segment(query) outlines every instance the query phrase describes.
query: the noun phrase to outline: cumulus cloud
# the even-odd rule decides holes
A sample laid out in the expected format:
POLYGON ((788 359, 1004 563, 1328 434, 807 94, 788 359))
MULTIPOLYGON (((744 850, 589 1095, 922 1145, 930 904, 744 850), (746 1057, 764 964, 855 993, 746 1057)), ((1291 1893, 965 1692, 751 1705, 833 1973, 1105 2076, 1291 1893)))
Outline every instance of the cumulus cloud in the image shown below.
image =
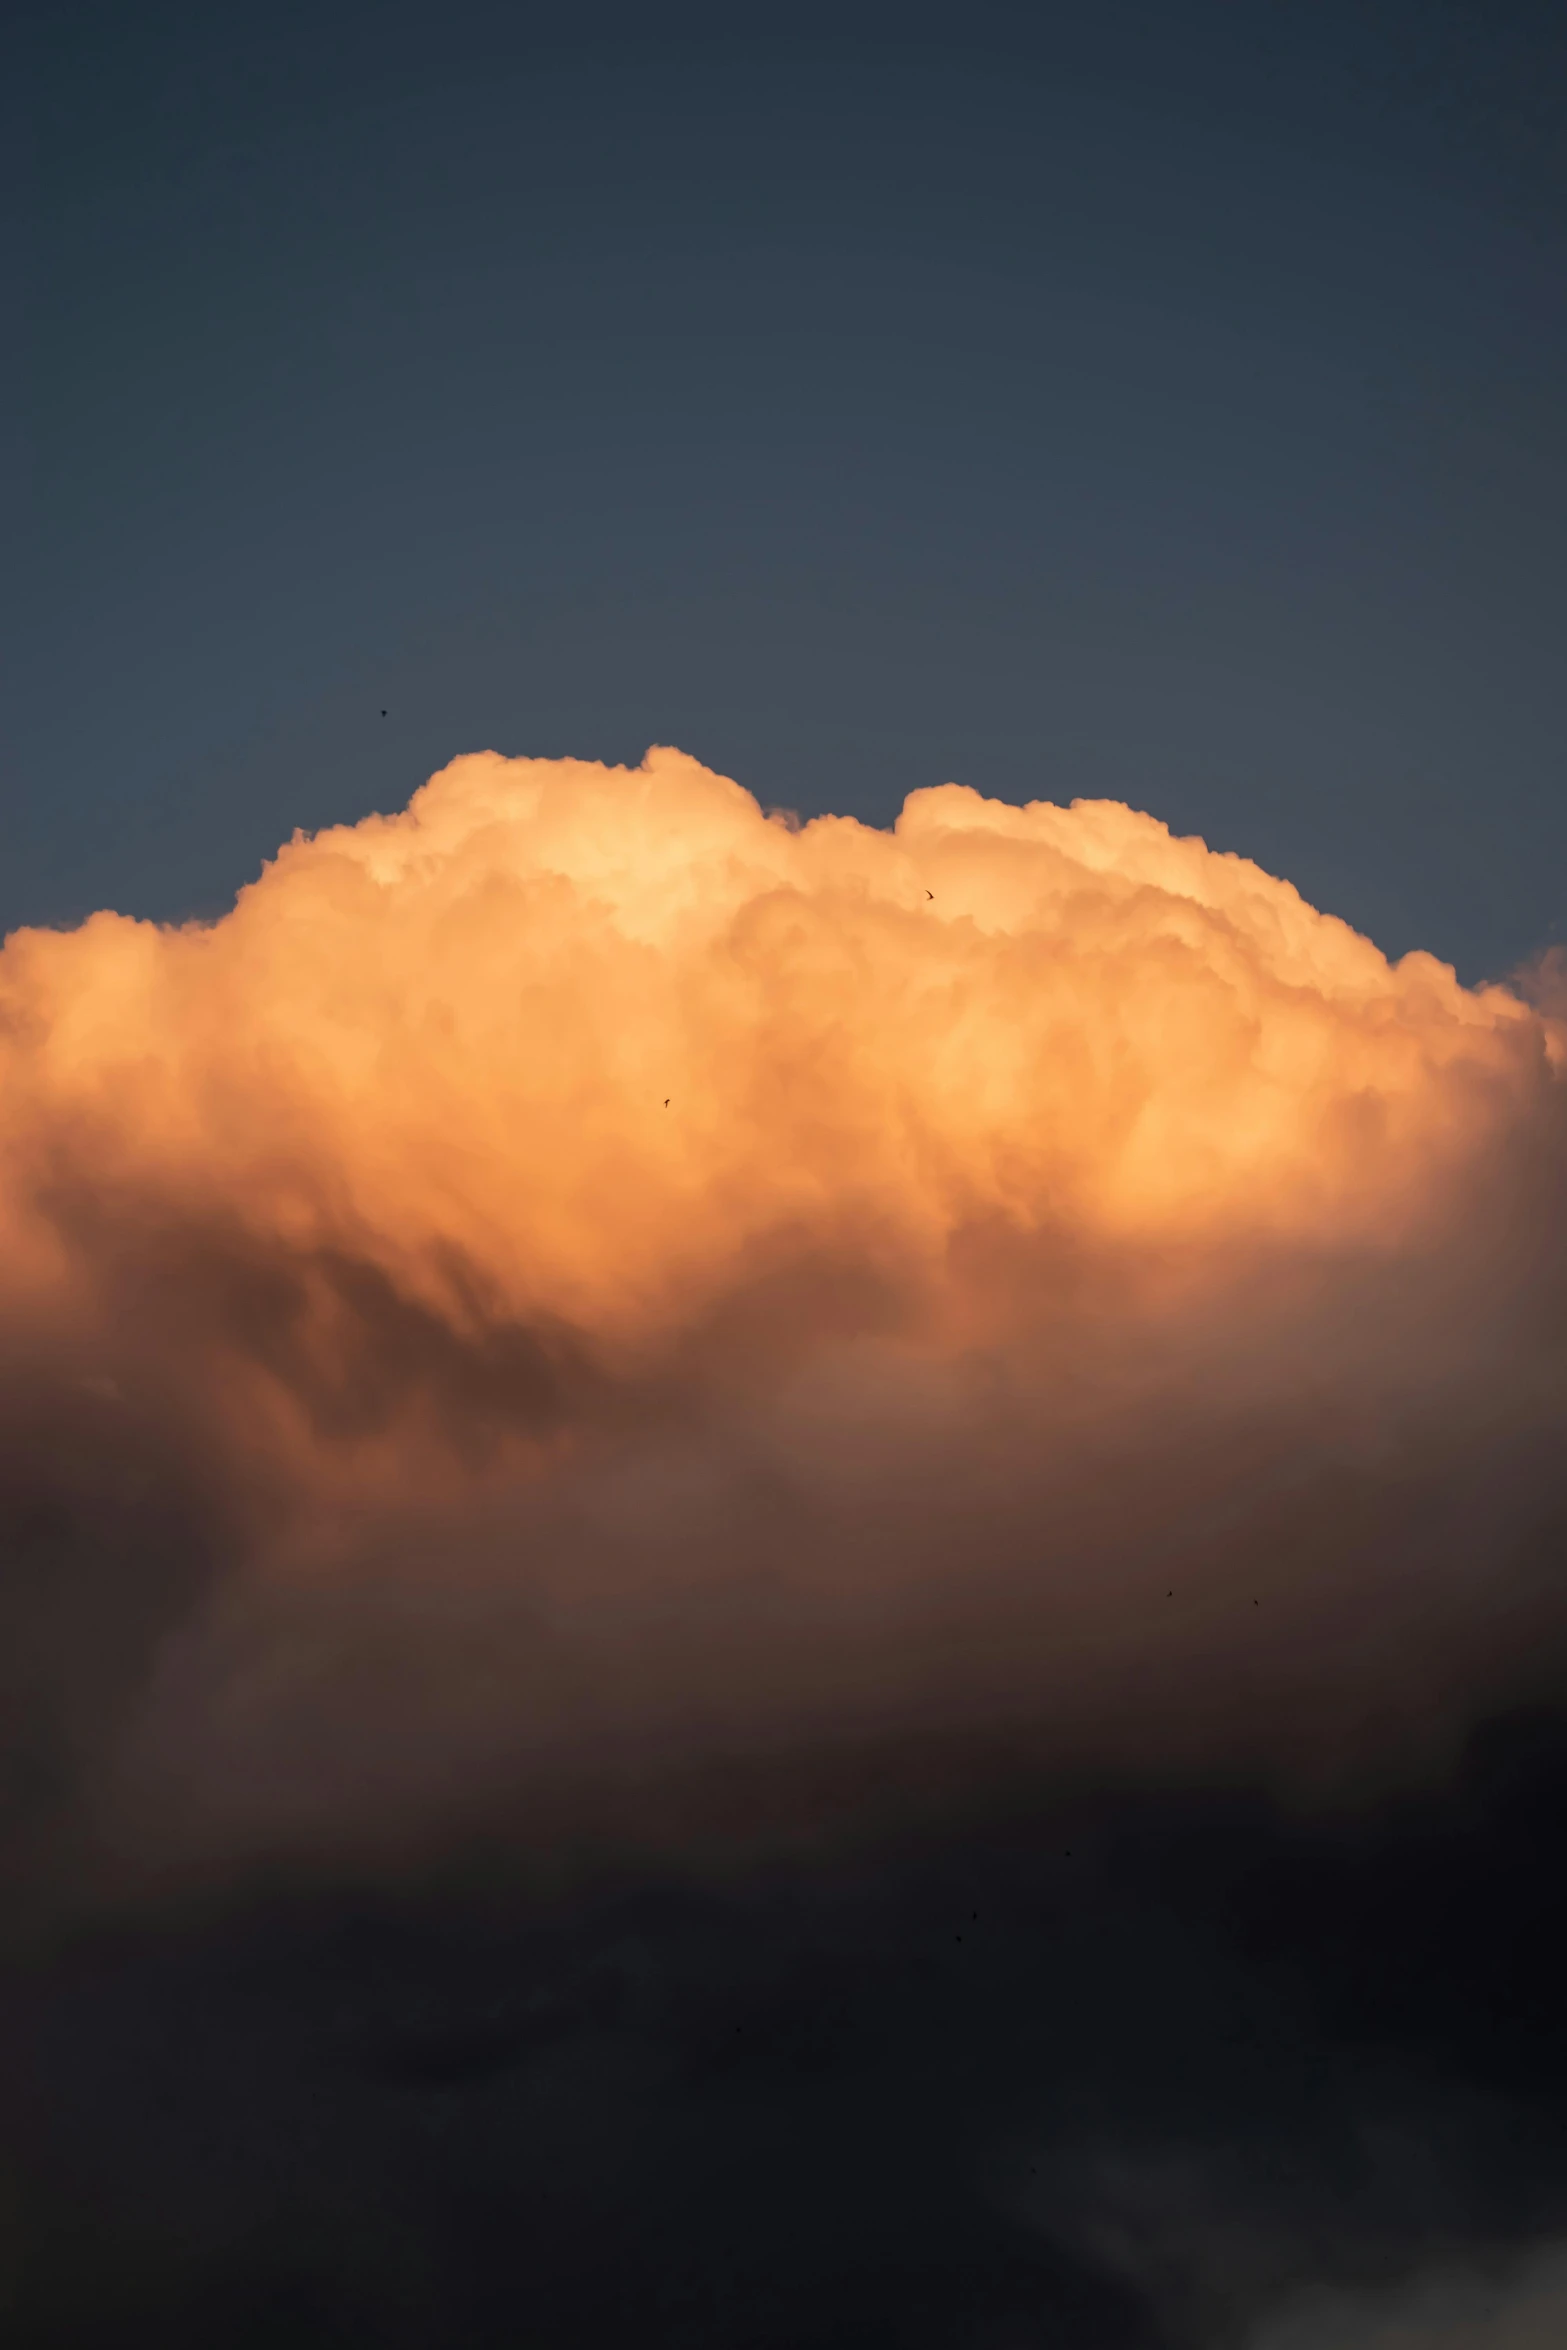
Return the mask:
POLYGON ((484 755, 456 760, 396 815, 293 840, 220 922, 167 929, 102 913, 70 933, 17 932, 0 957, 0 1315, 15 1437, 0 1479, 30 1745, 14 1791, 19 1851, 79 1843, 87 1867, 414 1841, 492 1806, 545 1825, 682 1837, 898 1804, 942 1775, 1013 1766, 1246 1774, 1343 1791, 1432 1766, 1488 1705, 1555 1690, 1563 1506, 1563 1076, 1567 1038, 1546 995, 1468 989, 1426 954, 1397 962, 1257 868, 1112 803, 1008 807, 954 786, 912 794, 894 828, 768 817, 738 785, 662 749, 635 771, 484 755))

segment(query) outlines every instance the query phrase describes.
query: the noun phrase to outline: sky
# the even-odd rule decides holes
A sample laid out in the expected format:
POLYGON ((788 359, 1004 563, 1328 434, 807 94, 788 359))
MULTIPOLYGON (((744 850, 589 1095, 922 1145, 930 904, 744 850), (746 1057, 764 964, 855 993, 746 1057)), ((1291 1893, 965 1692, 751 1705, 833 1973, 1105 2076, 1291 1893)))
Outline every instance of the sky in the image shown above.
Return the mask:
POLYGON ((627 759, 671 741, 776 803, 890 820, 908 790, 953 779, 1006 799, 1116 797, 1264 863, 1398 953, 1419 944, 1476 978, 1500 975, 1562 933, 1563 322, 1562 45, 1549 8, 1229 6, 746 11, 314 6, 21 9, 11 267, 20 283, 6 848, 0 923, 73 920, 103 903, 165 919, 217 912, 288 832, 402 803, 431 770, 467 750, 627 759))
POLYGON ((4 267, 23 335, 8 398, 0 1093, 0 2332, 19 2348, 593 2350, 1552 2350, 1567 2333, 1567 1900, 1567 983, 1560 744, 1567 41, 1553 11, 1439 6, 548 12, 319 6, 19 9, 6 95, 4 267))

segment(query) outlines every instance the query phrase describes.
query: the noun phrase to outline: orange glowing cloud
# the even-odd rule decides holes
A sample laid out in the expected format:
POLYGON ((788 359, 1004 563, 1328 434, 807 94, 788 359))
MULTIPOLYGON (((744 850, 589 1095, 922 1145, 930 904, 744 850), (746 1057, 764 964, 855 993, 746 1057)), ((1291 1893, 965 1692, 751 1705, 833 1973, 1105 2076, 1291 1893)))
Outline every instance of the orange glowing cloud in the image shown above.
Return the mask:
POLYGON ((1203 1751, 1336 1741, 1345 1721, 1462 1712, 1542 1653, 1538 1546, 1561 1504, 1562 1027, 1505 988, 1469 990, 1427 954, 1397 962, 1257 868, 1113 803, 1006 806, 954 785, 913 794, 890 832, 831 817, 798 826, 674 750, 632 769, 473 755, 436 774, 401 814, 292 840, 220 922, 166 929, 104 912, 70 933, 17 932, 0 956, 0 1279, 10 1358, 61 1398, 49 1423, 76 1461, 144 1448, 183 1489, 201 1462, 203 1566, 150 1610, 110 1739, 228 1804, 296 1820, 352 1781, 373 1809, 386 1785, 519 1772, 522 1752, 707 1747, 998 1719, 1203 1751))

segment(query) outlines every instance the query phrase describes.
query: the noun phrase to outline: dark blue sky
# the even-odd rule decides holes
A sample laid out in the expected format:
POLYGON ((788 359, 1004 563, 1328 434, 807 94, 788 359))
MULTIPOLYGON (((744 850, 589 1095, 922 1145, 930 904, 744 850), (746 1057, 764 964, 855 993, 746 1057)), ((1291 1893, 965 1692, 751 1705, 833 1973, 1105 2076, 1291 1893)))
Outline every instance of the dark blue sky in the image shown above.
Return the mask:
POLYGON ((952 777, 1009 797, 1120 796, 1266 863, 1397 951, 1425 944, 1480 977, 1567 933, 1567 140, 1559 11, 1436 4, 962 9, 537 10, 271 4, 23 10, 12 172, 24 341, 11 618, 0 923, 72 920, 100 902, 165 917, 216 910, 286 832, 401 803, 432 766, 473 747, 631 759, 673 740, 774 801, 889 819, 906 789, 952 777))

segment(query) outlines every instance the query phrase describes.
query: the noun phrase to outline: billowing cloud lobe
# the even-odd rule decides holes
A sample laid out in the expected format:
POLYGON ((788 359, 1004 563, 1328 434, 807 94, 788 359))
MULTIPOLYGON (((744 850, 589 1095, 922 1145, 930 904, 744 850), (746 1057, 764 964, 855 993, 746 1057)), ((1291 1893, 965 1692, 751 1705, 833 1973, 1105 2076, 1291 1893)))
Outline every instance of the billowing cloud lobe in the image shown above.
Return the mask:
POLYGON ((1510 989, 1469 990, 1426 954, 1395 963, 1278 880, 1115 804, 1003 806, 955 786, 913 794, 893 830, 765 815, 742 789, 672 750, 634 771, 483 755, 456 760, 399 815, 292 841, 220 922, 169 929, 101 913, 72 933, 18 932, 0 961, 0 1219, 13 1549, 48 1565, 12 1580, 34 1756, 19 1803, 59 1843, 62 1804, 123 1860, 407 1842, 497 1804, 538 1829, 688 1836, 844 1817, 998 1766, 1243 1773, 1340 1788, 1430 1765, 1485 1707, 1550 1685, 1562 1479, 1563 1031, 1510 989))

